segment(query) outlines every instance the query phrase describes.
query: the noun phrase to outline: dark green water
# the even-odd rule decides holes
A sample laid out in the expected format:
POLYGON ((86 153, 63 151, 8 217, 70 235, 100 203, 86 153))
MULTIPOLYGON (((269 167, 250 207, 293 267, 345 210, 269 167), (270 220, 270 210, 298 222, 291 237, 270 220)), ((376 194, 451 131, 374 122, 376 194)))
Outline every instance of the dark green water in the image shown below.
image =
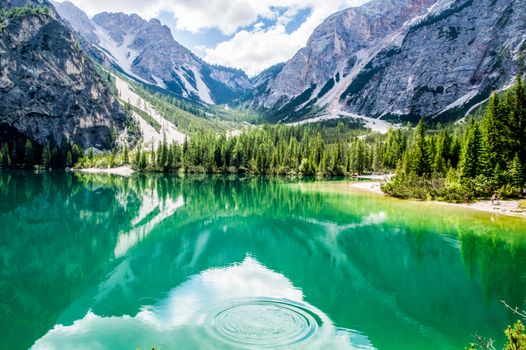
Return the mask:
POLYGON ((275 180, 201 177, 181 179, 171 176, 135 176, 129 179, 100 175, 0 173, 0 349, 143 349, 155 345, 164 349, 251 349, 266 348, 301 349, 463 349, 476 333, 496 339, 503 345, 503 328, 516 319, 500 305, 501 298, 513 305, 526 307, 526 220, 497 216, 431 204, 403 202, 366 194, 337 194, 319 190, 325 186, 293 184, 275 180))

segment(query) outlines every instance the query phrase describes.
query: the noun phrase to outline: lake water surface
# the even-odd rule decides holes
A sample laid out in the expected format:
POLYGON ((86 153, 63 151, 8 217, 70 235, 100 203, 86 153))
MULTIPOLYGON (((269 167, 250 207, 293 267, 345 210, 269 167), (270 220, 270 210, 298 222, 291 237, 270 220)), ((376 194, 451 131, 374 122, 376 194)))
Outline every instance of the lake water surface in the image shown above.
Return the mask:
POLYGON ((66 173, 37 174, 26 172, 0 172, 0 349, 151 349, 152 345, 165 349, 420 349, 463 349, 476 333, 496 339, 502 348, 503 329, 516 319, 501 305, 500 299, 520 307, 526 307, 526 220, 487 214, 433 204, 405 202, 365 193, 335 193, 322 184, 300 183, 274 179, 225 177, 180 177, 163 175, 136 175, 130 178, 102 175, 78 175, 66 173))

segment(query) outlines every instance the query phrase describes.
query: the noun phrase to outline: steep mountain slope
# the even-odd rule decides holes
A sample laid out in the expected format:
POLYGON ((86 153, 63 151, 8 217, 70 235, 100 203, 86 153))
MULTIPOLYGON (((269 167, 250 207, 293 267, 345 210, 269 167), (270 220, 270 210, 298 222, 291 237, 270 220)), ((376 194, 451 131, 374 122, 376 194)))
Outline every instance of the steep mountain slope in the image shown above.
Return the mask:
POLYGON ((440 116, 445 119, 452 115, 458 115, 468 110, 472 106, 488 97, 492 90, 502 89, 511 83, 522 64, 524 68, 524 55, 526 51, 526 7, 523 0, 466 0, 446 1, 442 0, 426 18, 411 27, 400 46, 389 50, 385 50, 371 61, 341 97, 341 101, 347 110, 355 113, 376 116, 388 115, 405 119, 416 119, 420 116, 440 116))
POLYGON ((132 85, 125 79, 118 76, 114 76, 115 80, 115 86, 118 92, 120 99, 125 103, 130 105, 131 113, 132 117, 136 120, 142 135, 142 146, 150 148, 152 144, 155 149, 159 144, 165 140, 170 144, 175 142, 180 143, 184 142, 185 136, 168 118, 157 111, 151 104, 136 93, 132 85))
POLYGON ((308 42, 307 46, 299 51, 283 68, 274 80, 269 82, 267 90, 255 98, 255 105, 264 108, 282 110, 283 117, 289 116, 298 108, 304 109, 321 99, 332 90, 357 67, 361 66, 382 47, 393 41, 407 22, 426 13, 428 9, 436 0, 374 0, 364 5, 345 10, 331 16, 315 30, 308 42))
POLYGON ((136 15, 128 15, 121 13, 101 13, 94 16, 91 20, 79 9, 68 1, 56 4, 58 12, 85 38, 101 50, 105 52, 110 61, 128 75, 138 80, 167 90, 178 95, 208 104, 221 103, 228 103, 242 96, 252 87, 250 81, 244 72, 229 68, 210 65, 200 59, 174 39, 168 27, 161 24, 159 20, 155 19, 147 21, 136 15))
POLYGON ((1 64, 0 79, 0 141, 9 143, 11 147, 16 147, 15 142, 28 138, 37 144, 71 142, 86 148, 92 146, 102 150, 115 146, 115 130, 125 138, 129 135, 125 131, 129 120, 103 79, 99 77, 94 65, 79 48, 79 44, 70 28, 66 25, 55 11, 52 5, 45 0, 5 0, 0 3, 2 14, 0 20, 0 59, 1 64))
POLYGON ((306 47, 298 52, 285 66, 279 75, 268 83, 268 89, 254 98, 254 106, 272 111, 277 120, 302 119, 310 110, 333 117, 340 115, 357 115, 398 120, 415 120, 422 116, 435 117, 446 120, 461 115, 479 102, 487 98, 492 91, 507 87, 524 64, 526 32, 526 7, 522 0, 387 0, 374 0, 362 6, 346 10, 331 16, 315 30, 306 47))
POLYGON ((268 88, 269 83, 273 81, 280 74, 283 69, 285 65, 284 63, 280 63, 270 67, 264 70, 260 73, 251 79, 253 87, 253 93, 255 97, 265 92, 268 88))

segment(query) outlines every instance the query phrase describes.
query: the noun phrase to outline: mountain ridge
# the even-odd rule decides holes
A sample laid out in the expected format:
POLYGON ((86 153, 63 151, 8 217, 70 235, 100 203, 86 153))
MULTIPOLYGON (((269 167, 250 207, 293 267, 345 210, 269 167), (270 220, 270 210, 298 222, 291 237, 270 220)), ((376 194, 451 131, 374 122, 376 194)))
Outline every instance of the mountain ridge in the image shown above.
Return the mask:
POLYGON ((58 11, 87 41, 104 53, 109 61, 121 69, 128 75, 141 82, 159 87, 177 95, 207 104, 219 104, 230 103, 244 95, 252 88, 249 78, 243 71, 237 69, 208 64, 175 40, 169 28, 161 23, 158 19, 145 20, 136 14, 112 13, 104 12, 97 14, 90 19, 85 13, 70 2, 66 1, 61 3, 54 3, 58 11))
POLYGON ((116 146, 115 132, 124 141, 133 143, 135 138, 129 119, 91 61, 80 49, 74 34, 62 20, 49 2, 42 0, 9 0, 0 4, 0 8, 14 11, 12 16, 2 20, 2 29, 0 33, 0 60, 2 64, 0 75, 0 129, 3 129, 1 140, 16 148, 16 143, 29 139, 37 145, 66 143, 79 145, 84 148, 110 149, 116 146))
POLYGON ((314 115, 326 115, 331 118, 340 115, 365 116, 399 121, 410 120, 414 121, 423 116, 447 121, 462 116, 478 103, 487 99, 491 91, 503 89, 510 84, 524 62, 526 34, 525 11, 518 0, 443 0, 426 2, 398 0, 383 2, 374 0, 360 7, 348 9, 332 15, 314 31, 306 47, 300 50, 274 79, 268 82, 269 89, 254 97, 253 106, 277 115, 278 121, 292 121, 314 115), (374 16, 392 13, 394 4, 416 10, 413 16, 404 16, 389 30, 364 43, 359 40, 368 36, 352 33, 359 29, 368 34, 367 28, 378 30, 374 16), (346 21, 350 21, 347 14, 361 14, 362 26, 353 26, 349 32, 341 31, 346 21), (518 53, 523 50, 522 62, 518 53))

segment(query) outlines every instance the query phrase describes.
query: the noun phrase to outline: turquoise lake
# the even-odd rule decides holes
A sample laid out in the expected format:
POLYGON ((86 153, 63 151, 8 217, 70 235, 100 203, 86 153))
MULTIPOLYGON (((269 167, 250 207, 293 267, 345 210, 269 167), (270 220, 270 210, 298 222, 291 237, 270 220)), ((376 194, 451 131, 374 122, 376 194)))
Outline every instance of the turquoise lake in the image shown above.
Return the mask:
POLYGON ((499 301, 504 300, 514 306, 526 308, 526 219, 488 214, 439 204, 398 201, 373 194, 347 191, 344 183, 317 183, 255 177, 140 175, 124 178, 115 176, 65 173, 0 172, 0 349, 150 349, 154 346, 161 349, 462 349, 472 341, 474 333, 496 340, 498 347, 503 347, 505 327, 517 319, 499 301))

